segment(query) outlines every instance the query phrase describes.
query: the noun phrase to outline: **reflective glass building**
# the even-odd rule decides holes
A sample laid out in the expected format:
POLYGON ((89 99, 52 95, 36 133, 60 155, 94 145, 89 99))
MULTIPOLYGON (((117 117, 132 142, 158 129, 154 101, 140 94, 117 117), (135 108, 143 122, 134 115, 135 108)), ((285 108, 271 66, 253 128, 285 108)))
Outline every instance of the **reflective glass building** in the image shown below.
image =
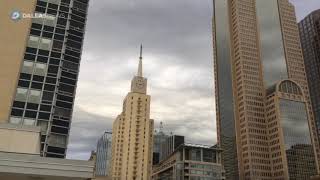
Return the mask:
POLYGON ((96 168, 95 172, 96 176, 108 176, 109 174, 111 162, 112 144, 112 132, 105 132, 102 137, 98 140, 97 146, 96 157, 96 168))
POLYGON ((317 132, 310 99, 309 90, 300 43, 298 27, 296 21, 294 7, 288 0, 214 0, 213 27, 214 63, 218 145, 223 149, 222 156, 222 162, 225 168, 227 179, 289 179, 302 179, 316 174, 318 167, 318 160, 319 145, 317 132), (292 153, 300 148, 304 149, 309 152, 295 157, 299 161, 308 164, 309 169, 299 176, 292 169, 298 172, 302 172, 306 166, 297 165, 297 161, 292 161, 292 153), (290 130, 290 125, 299 122, 301 126, 290 130), (299 116, 288 115, 292 112, 299 113, 299 116), (302 137, 293 141, 298 135, 302 137))
POLYGON ((67 148, 78 76, 88 8, 88 0, 32 0, 28 1, 14 0, 5 0, 0 3, 1 11, 7 14, 1 17, 2 27, 7 27, 1 33, 2 44, 0 49, 1 59, 0 64, 1 70, 1 99, 3 99, 0 109, 0 121, 9 121, 10 123, 37 126, 41 126, 41 154, 48 157, 65 158, 67 148), (7 11, 20 13, 19 16, 11 16, 7 11), (29 18, 32 16, 36 18, 29 18))
POLYGON ((312 103, 314 114, 317 125, 318 133, 320 130, 320 73, 320 10, 316 10, 299 22, 299 27, 301 43, 303 52, 308 82, 309 84, 310 95, 312 103))

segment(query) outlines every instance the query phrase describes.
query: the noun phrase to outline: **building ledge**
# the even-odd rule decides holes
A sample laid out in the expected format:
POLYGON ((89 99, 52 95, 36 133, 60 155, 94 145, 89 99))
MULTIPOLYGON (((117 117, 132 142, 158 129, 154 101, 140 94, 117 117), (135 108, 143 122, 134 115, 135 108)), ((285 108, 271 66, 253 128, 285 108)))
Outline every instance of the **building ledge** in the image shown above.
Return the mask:
POLYGON ((65 159, 49 158, 41 157, 38 155, 26 154, 20 153, 16 153, 0 152, 0 179, 4 179, 2 177, 20 176, 25 177, 29 176, 34 177, 46 179, 56 178, 63 179, 74 179, 72 178, 81 179, 89 179, 93 178, 94 162, 92 161, 71 160, 65 159))

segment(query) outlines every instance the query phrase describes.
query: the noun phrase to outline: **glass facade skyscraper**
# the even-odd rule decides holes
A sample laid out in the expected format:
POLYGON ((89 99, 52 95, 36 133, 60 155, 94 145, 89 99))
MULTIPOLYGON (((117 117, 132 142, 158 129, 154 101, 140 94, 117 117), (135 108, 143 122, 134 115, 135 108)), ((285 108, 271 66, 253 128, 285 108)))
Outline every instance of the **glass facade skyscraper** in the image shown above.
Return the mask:
POLYGON ((320 46, 320 10, 316 10, 299 22, 299 26, 300 36, 303 53, 306 70, 309 87, 312 104, 318 132, 320 132, 320 74, 320 50, 319 52, 320 46))
POLYGON ((102 137, 98 140, 97 146, 96 157, 96 170, 95 175, 98 176, 108 176, 109 174, 111 162, 112 144, 112 132, 105 132, 102 137))
MULTIPOLYGON (((39 15, 35 18, 24 18, 10 22, 8 22, 8 27, 12 26, 13 32, 15 26, 22 24, 26 24, 20 44, 15 46, 18 47, 24 45, 20 52, 6 56, 5 61, 0 60, 0 66, 7 67, 6 61, 17 62, 11 66, 12 74, 9 78, 14 82, 8 86, 8 90, 12 91, 8 97, 12 98, 3 104, 10 107, 10 112, 0 116, 9 118, 9 123, 39 126, 41 127, 41 155, 48 157, 65 158, 71 122, 78 76, 88 8, 88 0, 30 0, 27 5, 25 1, 17 1, 6 1, 7 5, 6 9, 15 10, 26 14, 39 15)), ((10 53, 15 47, 7 51, 10 53)))
POLYGON ((312 175, 316 174, 318 169, 318 158, 319 148, 318 135, 314 119, 301 49, 297 24, 293 5, 287 0, 214 0, 213 29, 214 62, 218 144, 223 149, 222 156, 222 163, 226 169, 226 179, 307 179, 312 175), (299 122, 299 128, 291 128, 290 125, 299 122), (288 115, 293 112, 299 113, 299 116, 288 115), (295 157, 299 161, 292 161, 295 157), (296 173, 292 171, 303 172, 305 173, 296 173))

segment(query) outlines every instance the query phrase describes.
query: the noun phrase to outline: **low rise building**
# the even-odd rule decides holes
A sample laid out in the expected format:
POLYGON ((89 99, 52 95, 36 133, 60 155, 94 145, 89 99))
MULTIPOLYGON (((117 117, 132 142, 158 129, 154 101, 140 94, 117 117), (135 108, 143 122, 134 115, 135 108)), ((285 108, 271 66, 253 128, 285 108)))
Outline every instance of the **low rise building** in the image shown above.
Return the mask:
POLYGON ((57 180, 55 179, 63 180, 90 180, 94 178, 94 161, 73 160, 43 157, 40 156, 40 127, 17 124, 8 124, 2 123, 0 126, 0 180, 57 180))
POLYGON ((203 145, 198 145, 185 143, 176 148, 167 158, 162 161, 157 165, 153 167, 153 171, 152 180, 165 180, 169 179, 180 180, 221 180, 225 179, 224 174, 224 169, 221 163, 221 158, 220 154, 222 150, 217 148, 203 145))

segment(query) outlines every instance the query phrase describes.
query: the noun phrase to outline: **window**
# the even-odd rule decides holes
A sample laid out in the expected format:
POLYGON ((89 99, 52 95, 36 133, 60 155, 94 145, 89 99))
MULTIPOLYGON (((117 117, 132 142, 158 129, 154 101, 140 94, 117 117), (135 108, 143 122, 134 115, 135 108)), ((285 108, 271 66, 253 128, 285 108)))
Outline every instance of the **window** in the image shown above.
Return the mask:
POLYGON ((50 4, 51 3, 59 5, 60 1, 61 0, 50 0, 50 4))
POLYGON ((32 23, 42 24, 43 22, 43 18, 32 18, 32 23))
POLYGON ((53 99, 54 93, 52 92, 45 91, 44 90, 42 99, 46 101, 52 101, 53 99))
POLYGON ((10 123, 15 124, 20 124, 21 122, 21 118, 15 117, 10 117, 10 123))
POLYGON ((30 92, 28 102, 39 104, 40 103, 40 99, 41 91, 35 90, 30 90, 30 92))
POLYGON ((34 74, 37 75, 41 76, 45 76, 47 67, 46 64, 40 63, 36 63, 35 67, 35 71, 34 74))
POLYGON ((54 40, 53 43, 53 49, 60 50, 61 50, 63 45, 62 41, 60 41, 54 40))
POLYGON ((55 16, 50 16, 44 20, 44 25, 50 26, 54 27, 56 23, 56 19, 55 16))
POLYGON ((46 132, 48 128, 48 122, 46 121, 39 121, 38 120, 37 125, 41 127, 41 132, 45 134, 46 134, 46 132))
POLYGON ((35 119, 30 119, 24 118, 23 124, 26 125, 35 125, 35 119))
POLYGON ((39 37, 35 36, 29 36, 28 47, 37 48, 39 43, 39 37))
POLYGON ((50 39, 42 38, 41 41, 40 48, 46 50, 50 50, 51 44, 51 40, 50 39))
POLYGON ((31 74, 32 74, 33 70, 33 68, 34 62, 26 61, 23 62, 22 73, 31 74))
POLYGON ((20 101, 26 101, 27 94, 28 90, 24 88, 17 88, 17 91, 15 100, 20 101))
POLYGON ((66 144, 66 136, 63 135, 51 134, 49 138, 49 141, 48 141, 50 145, 57 146, 63 146, 63 148, 66 144))

